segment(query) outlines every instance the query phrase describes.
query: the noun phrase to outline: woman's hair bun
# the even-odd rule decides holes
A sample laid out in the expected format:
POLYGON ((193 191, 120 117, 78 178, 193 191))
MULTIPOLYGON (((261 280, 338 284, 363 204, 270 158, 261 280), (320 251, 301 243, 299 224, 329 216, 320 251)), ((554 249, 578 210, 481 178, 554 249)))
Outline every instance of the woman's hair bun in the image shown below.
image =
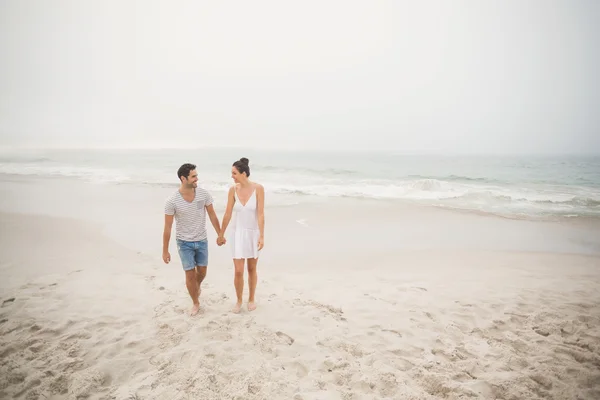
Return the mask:
POLYGON ((249 165, 249 161, 248 158, 242 157, 239 161, 244 164, 247 165, 249 165))

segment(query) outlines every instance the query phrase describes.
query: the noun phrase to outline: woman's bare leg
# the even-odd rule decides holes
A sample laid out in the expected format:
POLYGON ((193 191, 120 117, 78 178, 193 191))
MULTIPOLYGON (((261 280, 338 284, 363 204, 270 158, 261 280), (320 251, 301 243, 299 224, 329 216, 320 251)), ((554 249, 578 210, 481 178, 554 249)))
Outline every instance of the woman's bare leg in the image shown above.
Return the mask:
POLYGON ((248 258, 247 261, 248 277, 249 287, 249 291, 248 310, 252 311, 256 309, 255 298, 255 294, 257 283, 257 268, 258 258, 248 258))
POLYGON ((234 259, 235 274, 234 279, 234 284, 236 292, 237 300, 236 306, 234 307, 233 312, 238 313, 240 312, 242 301, 244 282, 244 259, 234 259))

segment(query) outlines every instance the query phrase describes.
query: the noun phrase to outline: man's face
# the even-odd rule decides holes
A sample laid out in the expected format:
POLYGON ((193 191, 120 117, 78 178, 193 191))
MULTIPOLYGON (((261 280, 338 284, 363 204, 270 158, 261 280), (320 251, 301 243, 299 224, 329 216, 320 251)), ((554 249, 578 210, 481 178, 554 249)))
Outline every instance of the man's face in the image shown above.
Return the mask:
POLYGON ((188 188, 196 188, 197 186, 198 179, 198 175, 196 170, 192 170, 187 178, 183 177, 182 178, 183 184, 188 188))

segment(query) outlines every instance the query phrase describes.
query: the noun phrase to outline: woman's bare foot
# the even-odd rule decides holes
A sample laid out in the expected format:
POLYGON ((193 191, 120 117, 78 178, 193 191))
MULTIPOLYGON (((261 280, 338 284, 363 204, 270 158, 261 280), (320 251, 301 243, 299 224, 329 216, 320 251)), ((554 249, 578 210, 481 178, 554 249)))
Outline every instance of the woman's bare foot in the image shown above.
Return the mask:
POLYGON ((240 313, 242 304, 243 303, 239 302, 233 307, 232 312, 238 314, 236 313, 240 313))
POLYGON ((256 309, 256 305, 254 301, 250 301, 252 302, 248 302, 248 307, 247 305, 248 311, 252 311, 256 309))
POLYGON ((190 310, 190 315, 193 316, 198 314, 200 309, 200 307, 199 302, 198 304, 194 304, 194 305, 191 311, 190 310))

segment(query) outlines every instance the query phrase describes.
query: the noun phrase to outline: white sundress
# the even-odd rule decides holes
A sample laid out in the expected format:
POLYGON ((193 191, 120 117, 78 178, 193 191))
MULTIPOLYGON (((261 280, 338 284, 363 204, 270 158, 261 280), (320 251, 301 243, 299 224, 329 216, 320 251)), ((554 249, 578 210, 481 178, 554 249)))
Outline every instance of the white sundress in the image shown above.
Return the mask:
POLYGON ((258 243, 260 236, 260 232, 258 224, 257 210, 256 187, 245 205, 242 204, 234 187, 235 202, 233 209, 233 228, 228 241, 231 243, 232 256, 235 259, 259 258, 258 243))

